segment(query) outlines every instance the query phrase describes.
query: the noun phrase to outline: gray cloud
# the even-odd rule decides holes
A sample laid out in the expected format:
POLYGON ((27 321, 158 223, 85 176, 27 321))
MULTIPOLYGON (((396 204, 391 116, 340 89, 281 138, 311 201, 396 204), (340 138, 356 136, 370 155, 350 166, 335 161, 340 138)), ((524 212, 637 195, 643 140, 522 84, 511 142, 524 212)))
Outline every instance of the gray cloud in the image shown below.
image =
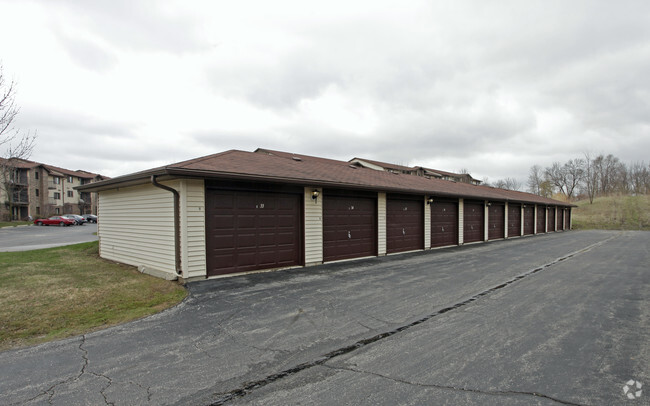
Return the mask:
POLYGON ((96 1, 80 2, 73 0, 54 0, 50 6, 67 13, 65 20, 61 23, 82 26, 109 42, 117 45, 122 48, 137 50, 164 50, 181 53, 190 52, 205 48, 208 44, 202 40, 196 30, 199 26, 199 19, 170 3, 165 3, 166 7, 162 7, 157 1, 149 0, 141 1, 117 0, 108 2, 96 1))
POLYGON ((82 38, 71 37, 60 30, 56 30, 57 37, 73 61, 87 69, 101 72, 109 70, 118 63, 118 59, 111 51, 104 49, 100 46, 82 38))
MULTIPOLYGON (((342 159, 358 156, 412 165, 423 164, 453 171, 465 166, 478 175, 493 178, 526 176, 531 164, 545 165, 581 156, 586 150, 617 154, 623 161, 648 160, 650 145, 650 57, 650 25, 646 24, 650 6, 645 0, 593 1, 418 2, 405 6, 401 3, 375 2, 362 6, 351 4, 278 4, 265 8, 263 4, 195 10, 180 3, 163 6, 151 1, 139 2, 83 3, 59 0, 52 7, 63 10, 58 24, 79 24, 95 36, 89 40, 60 33, 59 40, 76 63, 100 73, 117 62, 113 53, 142 55, 162 51, 180 60, 192 52, 202 76, 195 78, 182 71, 168 79, 193 85, 192 78, 207 89, 221 107, 227 102, 251 108, 238 129, 231 121, 223 125, 218 115, 154 141, 142 138, 141 130, 151 123, 111 122, 109 112, 104 117, 44 114, 27 115, 41 134, 66 140, 83 139, 101 146, 101 166, 124 159, 142 164, 184 159, 232 148, 250 150, 262 147, 342 159), (367 130, 347 128, 333 112, 329 121, 326 112, 316 118, 310 117, 304 102, 316 102, 333 91, 345 108, 368 119, 367 130), (205 34, 201 29, 219 23, 216 13, 232 16, 233 25, 205 34), (270 125, 265 129, 245 130, 257 119, 256 110, 270 125)), ((145 102, 146 97, 136 81, 130 90, 145 102)), ((176 100, 172 93, 169 101, 191 106, 193 99, 176 100)))

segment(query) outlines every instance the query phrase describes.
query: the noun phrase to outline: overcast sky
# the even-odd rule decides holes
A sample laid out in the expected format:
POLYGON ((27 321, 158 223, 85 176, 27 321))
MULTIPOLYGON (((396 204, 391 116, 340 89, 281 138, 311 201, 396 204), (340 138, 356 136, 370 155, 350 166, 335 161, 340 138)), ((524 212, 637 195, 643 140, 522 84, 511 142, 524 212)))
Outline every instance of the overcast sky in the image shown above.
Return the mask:
POLYGON ((5 75, 18 81, 19 127, 39 133, 33 161, 116 176, 231 149, 253 150, 260 147, 345 160, 360 157, 451 171, 467 168, 477 179, 526 178, 531 164, 548 165, 581 156, 584 152, 611 153, 625 161, 650 161, 650 1, 586 1, 352 1, 134 1, 0 0, 0 58, 5 75))

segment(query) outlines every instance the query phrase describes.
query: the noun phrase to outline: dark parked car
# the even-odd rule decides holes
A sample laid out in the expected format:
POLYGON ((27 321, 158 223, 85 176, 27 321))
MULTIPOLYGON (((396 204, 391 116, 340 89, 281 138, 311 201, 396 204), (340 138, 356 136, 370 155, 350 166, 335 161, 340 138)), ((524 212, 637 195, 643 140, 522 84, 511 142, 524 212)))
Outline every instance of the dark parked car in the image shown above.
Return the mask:
POLYGON ((62 216, 53 216, 46 219, 35 219, 34 224, 39 226, 46 225, 52 225, 67 226, 74 225, 75 221, 66 217, 62 216))
POLYGON ((85 214, 81 216, 86 219, 87 222, 92 223, 97 223, 98 218, 97 217, 96 215, 90 214, 85 214))
POLYGON ((76 225, 82 225, 88 221, 86 219, 79 215, 73 214, 64 214, 63 216, 68 218, 74 220, 76 225))

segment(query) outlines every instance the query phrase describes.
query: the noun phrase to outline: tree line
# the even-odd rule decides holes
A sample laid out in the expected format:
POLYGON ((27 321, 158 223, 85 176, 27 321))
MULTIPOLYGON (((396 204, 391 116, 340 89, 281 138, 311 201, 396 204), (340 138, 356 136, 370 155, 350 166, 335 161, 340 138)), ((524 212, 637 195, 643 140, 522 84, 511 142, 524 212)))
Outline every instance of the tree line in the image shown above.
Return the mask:
MULTIPOLYGON (((526 186, 528 192, 545 197, 551 197, 559 192, 569 200, 588 198, 591 204, 596 197, 618 194, 644 195, 650 193, 650 165, 646 165, 643 161, 626 164, 612 154, 605 155, 603 154, 595 155, 585 152, 584 157, 571 159, 564 163, 554 162, 551 166, 544 168, 538 165, 533 165, 530 169, 526 186)), ((521 190, 523 184, 512 178, 507 178, 496 182, 491 186, 512 190, 521 190)))

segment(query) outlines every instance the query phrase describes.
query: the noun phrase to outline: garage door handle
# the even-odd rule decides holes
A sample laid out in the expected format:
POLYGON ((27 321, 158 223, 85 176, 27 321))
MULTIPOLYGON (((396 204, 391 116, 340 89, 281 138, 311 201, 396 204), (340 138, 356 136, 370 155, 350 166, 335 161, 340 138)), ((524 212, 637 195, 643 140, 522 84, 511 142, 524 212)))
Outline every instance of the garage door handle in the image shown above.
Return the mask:
POLYGON ((352 232, 348 231, 348 239, 351 239, 351 233, 352 232))

